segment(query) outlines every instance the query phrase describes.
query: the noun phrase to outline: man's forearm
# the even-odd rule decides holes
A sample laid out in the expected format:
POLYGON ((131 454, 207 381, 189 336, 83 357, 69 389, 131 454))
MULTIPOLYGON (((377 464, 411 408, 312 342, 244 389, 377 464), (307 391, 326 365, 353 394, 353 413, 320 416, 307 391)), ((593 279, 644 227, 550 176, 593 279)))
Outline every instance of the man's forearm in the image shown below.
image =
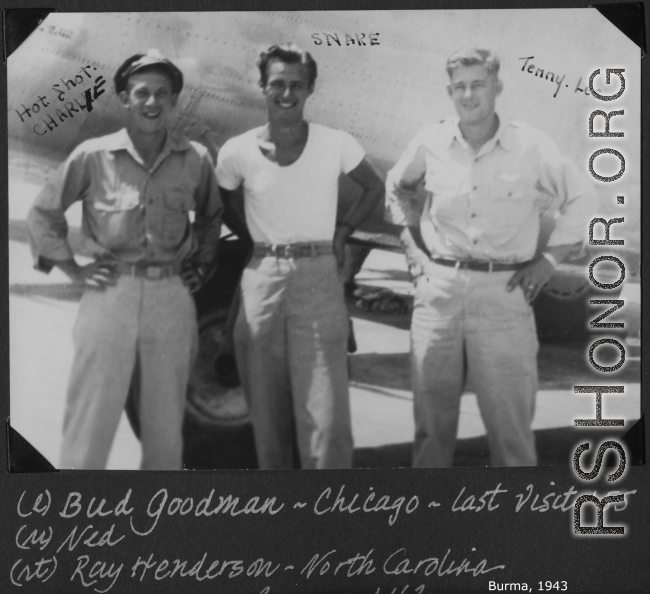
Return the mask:
POLYGON ((400 235, 400 239, 405 248, 408 256, 410 254, 415 255, 420 255, 430 260, 432 256, 425 244, 419 227, 413 226, 406 226, 400 235))
POLYGON ((235 195, 239 191, 227 190, 221 187, 220 188, 221 197, 224 207, 222 218, 226 226, 241 239, 248 242, 252 242, 246 221, 244 207, 243 199, 241 195, 235 195))
POLYGON ((346 214, 343 222, 351 227, 351 229, 356 229, 367 219, 371 216, 380 203, 384 192, 383 187, 379 186, 371 189, 365 189, 362 194, 346 214))
POLYGON ((208 225, 203 225, 195 221, 192 225, 192 231, 194 235, 196 246, 196 250, 192 256, 192 260, 197 263, 203 265, 209 265, 212 261, 216 259, 218 250, 221 232, 221 223, 220 220, 217 222, 213 222, 208 225))
POLYGON ((547 246, 543 251, 543 255, 545 253, 550 255, 549 261, 555 260, 556 263, 559 264, 566 260, 571 254, 575 251, 578 244, 567 244, 550 247, 547 246))
POLYGON ((368 219, 378 207, 382 199, 384 192, 384 184, 372 165, 364 158, 357 167, 348 173, 349 178, 362 188, 362 193, 346 214, 342 222, 344 225, 350 228, 350 233, 368 219))
POLYGON ((405 249, 405 254, 410 273, 415 279, 426 271, 426 267, 432 256, 424 243, 419 227, 413 226, 406 226, 400 235, 400 239, 405 249))

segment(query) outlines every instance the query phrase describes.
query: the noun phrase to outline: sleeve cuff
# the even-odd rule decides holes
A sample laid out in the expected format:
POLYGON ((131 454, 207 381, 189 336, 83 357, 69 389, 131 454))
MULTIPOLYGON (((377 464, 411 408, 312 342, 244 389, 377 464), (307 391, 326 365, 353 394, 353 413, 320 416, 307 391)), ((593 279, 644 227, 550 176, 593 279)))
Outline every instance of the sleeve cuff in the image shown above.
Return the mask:
POLYGON ((411 196, 401 196, 396 192, 387 192, 386 197, 385 220, 396 225, 407 226, 419 226, 421 217, 421 213, 417 206, 419 206, 411 196))
POLYGON ((43 256, 38 256, 34 264, 34 269, 44 273, 49 274, 54 267, 55 261, 50 259, 43 256))

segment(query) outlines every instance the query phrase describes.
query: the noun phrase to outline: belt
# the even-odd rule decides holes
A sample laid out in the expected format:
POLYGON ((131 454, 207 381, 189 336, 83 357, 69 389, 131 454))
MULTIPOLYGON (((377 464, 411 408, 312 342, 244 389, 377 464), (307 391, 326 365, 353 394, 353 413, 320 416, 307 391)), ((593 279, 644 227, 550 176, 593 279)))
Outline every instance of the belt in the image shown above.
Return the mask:
POLYGON ((477 271, 491 272, 506 271, 513 271, 518 270, 528 264, 529 261, 514 263, 503 263, 487 261, 462 261, 439 258, 433 258, 432 261, 437 264, 444 266, 477 271))
POLYGON ((331 242, 300 242, 302 243, 280 244, 273 245, 263 244, 255 244, 253 253, 254 257, 261 257, 272 256, 276 258, 293 259, 298 258, 319 256, 332 254, 333 250, 331 242))
POLYGON ((127 276, 143 278, 151 280, 162 280, 170 277, 179 275, 181 271, 181 264, 177 263, 164 265, 152 265, 136 264, 120 262, 113 262, 114 270, 123 276, 127 276))

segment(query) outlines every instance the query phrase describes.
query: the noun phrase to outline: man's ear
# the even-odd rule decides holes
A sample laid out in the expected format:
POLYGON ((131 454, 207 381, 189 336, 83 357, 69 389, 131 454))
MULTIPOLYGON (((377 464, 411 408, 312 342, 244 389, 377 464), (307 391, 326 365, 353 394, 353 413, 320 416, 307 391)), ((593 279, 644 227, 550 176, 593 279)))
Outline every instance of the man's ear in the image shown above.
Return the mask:
POLYGON ((450 84, 446 86, 447 92, 451 99, 452 96, 452 88, 451 84, 450 84))
POLYGON ((315 88, 315 80, 309 87, 308 89, 310 97, 313 92, 314 92, 315 88))
POLYGON ((503 84, 501 80, 499 79, 497 79, 497 85, 496 94, 497 96, 500 95, 503 89, 503 84))
POLYGON ((130 105, 129 100, 129 94, 125 89, 118 94, 118 97, 121 103, 123 108, 129 109, 130 105))
POLYGON ((177 93, 171 95, 171 102, 172 108, 175 108, 177 104, 179 94, 177 93))

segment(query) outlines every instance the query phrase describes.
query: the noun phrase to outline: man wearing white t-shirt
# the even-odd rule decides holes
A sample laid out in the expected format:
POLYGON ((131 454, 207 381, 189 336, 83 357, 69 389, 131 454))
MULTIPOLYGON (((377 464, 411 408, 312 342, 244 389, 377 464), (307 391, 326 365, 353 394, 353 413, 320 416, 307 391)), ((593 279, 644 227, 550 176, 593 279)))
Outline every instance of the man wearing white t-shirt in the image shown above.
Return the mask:
POLYGON ((345 242, 355 228, 369 216, 381 200, 384 184, 364 156, 364 150, 349 134, 303 120, 304 104, 313 91, 318 68, 311 55, 292 44, 272 47, 259 57, 260 82, 267 105, 268 123, 225 142, 218 156, 217 175, 226 209, 232 208, 234 190, 243 185, 246 222, 255 245, 253 256, 242 277, 242 301, 235 329, 236 356, 253 423, 259 465, 263 470, 293 467, 293 442, 297 442, 301 468, 350 468, 353 448, 350 417, 347 365, 348 318, 339 271, 343 267, 345 242), (362 194, 337 227, 338 179, 344 173, 363 188, 362 194))

